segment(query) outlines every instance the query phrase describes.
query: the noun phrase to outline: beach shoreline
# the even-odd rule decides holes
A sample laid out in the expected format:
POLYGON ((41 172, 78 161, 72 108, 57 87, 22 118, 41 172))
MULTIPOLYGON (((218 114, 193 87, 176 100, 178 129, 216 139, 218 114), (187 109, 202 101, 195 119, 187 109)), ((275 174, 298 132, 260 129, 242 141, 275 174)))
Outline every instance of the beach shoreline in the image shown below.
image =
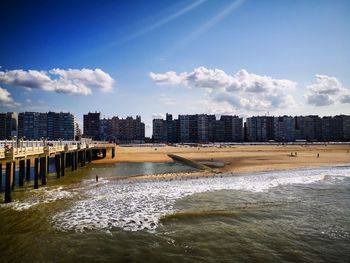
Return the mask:
POLYGON ((343 165, 350 164, 350 145, 237 145, 229 147, 176 147, 172 146, 158 147, 116 147, 116 157, 113 159, 103 159, 92 161, 97 165, 102 164, 106 165, 110 164, 125 163, 141 163, 145 162, 162 163, 174 162, 168 155, 172 153, 194 161, 206 161, 211 160, 224 163, 226 165, 221 168, 216 168, 210 171, 202 171, 187 173, 179 173, 164 175, 141 175, 132 177, 141 179, 148 178, 171 178, 181 176, 209 176, 217 174, 243 174, 255 172, 261 172, 322 167, 326 166, 343 165))

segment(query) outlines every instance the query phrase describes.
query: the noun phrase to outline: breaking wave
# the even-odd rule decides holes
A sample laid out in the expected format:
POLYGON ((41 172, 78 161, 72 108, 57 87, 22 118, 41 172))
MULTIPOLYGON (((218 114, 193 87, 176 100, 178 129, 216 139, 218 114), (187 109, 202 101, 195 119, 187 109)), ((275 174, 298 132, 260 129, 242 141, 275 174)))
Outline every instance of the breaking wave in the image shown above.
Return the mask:
POLYGON ((114 181, 112 180, 108 183, 98 184, 88 188, 84 188, 83 193, 86 199, 77 201, 67 210, 56 214, 53 218, 53 227, 60 231, 73 231, 82 232, 88 230, 104 230, 108 231, 114 228, 119 228, 130 231, 136 231, 141 230, 154 231, 157 227, 161 218, 177 212, 174 208, 175 201, 181 198, 198 193, 220 190, 237 190, 257 192, 267 191, 271 188, 283 185, 296 184, 308 184, 320 181, 326 181, 332 184, 332 180, 340 180, 350 176, 350 167, 333 167, 316 169, 312 169, 259 173, 248 175, 219 175, 204 178, 198 177, 189 179, 169 180, 146 180, 142 181, 134 180, 114 181))
POLYGON ((16 211, 21 211, 29 209, 40 204, 55 202, 55 201, 59 200, 73 197, 76 193, 75 192, 62 190, 63 188, 64 187, 60 187, 56 188, 43 188, 35 190, 31 190, 30 194, 32 195, 24 200, 17 200, 7 204, 1 204, 2 207, 9 207, 16 211))

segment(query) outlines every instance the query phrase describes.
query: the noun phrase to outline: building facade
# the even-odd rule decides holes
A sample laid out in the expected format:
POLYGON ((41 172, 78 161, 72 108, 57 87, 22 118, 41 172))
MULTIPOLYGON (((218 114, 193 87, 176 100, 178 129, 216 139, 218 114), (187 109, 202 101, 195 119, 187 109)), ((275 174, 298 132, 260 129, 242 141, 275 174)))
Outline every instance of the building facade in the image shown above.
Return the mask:
POLYGON ((47 138, 50 140, 73 140, 75 139, 76 131, 75 118, 73 114, 69 113, 64 113, 62 112, 58 113, 52 112, 48 112, 47 115, 47 138))
POLYGON ((28 140, 39 140, 43 139, 56 140, 74 140, 76 131, 75 118, 73 114, 60 112, 61 113, 50 112, 46 113, 32 112, 23 112, 18 114, 18 138, 22 138, 28 140))
POLYGON ((289 116, 280 116, 274 118, 274 140, 281 142, 290 142, 295 141, 295 122, 293 117, 289 116))
POLYGON ((94 140, 100 140, 100 113, 94 112, 96 113, 91 113, 89 112, 88 114, 84 114, 83 117, 83 136, 86 138, 90 138, 94 140))
POLYGON ((6 139, 10 139, 18 136, 18 117, 17 113, 13 112, 9 112, 5 113, 0 113, 0 139, 2 140, 6 139))
POLYGON ((153 119, 153 142, 163 142, 172 143, 176 142, 183 143, 197 143, 220 142, 238 142, 243 141, 243 119, 236 116, 221 116, 221 119, 217 120, 215 115, 202 114, 190 115, 179 115, 177 119, 173 119, 171 114, 167 114, 166 120, 160 119, 153 119))
POLYGON ((248 141, 255 142, 264 142, 268 141, 273 140, 275 139, 274 132, 274 117, 270 116, 254 116, 246 119, 246 129, 248 141))

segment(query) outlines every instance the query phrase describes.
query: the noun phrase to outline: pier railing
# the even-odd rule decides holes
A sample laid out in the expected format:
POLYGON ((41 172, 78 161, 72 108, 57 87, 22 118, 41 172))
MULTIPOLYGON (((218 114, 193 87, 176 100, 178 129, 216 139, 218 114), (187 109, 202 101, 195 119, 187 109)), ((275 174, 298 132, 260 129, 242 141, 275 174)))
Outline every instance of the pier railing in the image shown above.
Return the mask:
POLYGON ((59 141, 39 140, 35 141, 13 140, 6 140, 0 141, 0 159, 11 159, 25 157, 31 155, 39 155, 43 154, 48 155, 61 152, 67 152, 71 151, 82 150, 90 148, 98 149, 99 148, 114 147, 114 144, 110 144, 109 142, 99 141, 94 141, 87 139, 80 141, 59 141))

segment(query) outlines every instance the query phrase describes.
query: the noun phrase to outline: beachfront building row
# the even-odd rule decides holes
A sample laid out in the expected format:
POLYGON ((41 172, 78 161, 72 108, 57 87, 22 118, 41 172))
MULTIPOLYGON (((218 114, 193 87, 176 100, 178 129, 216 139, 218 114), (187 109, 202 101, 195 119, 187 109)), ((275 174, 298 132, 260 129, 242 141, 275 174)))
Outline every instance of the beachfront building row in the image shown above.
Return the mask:
POLYGON ((25 112, 17 113, 10 112, 6 113, 0 113, 0 140, 18 138, 29 140, 49 139, 50 140, 74 140, 76 133, 76 126, 74 114, 59 112, 61 113, 50 112, 46 113, 36 112, 25 112))
POLYGON ((215 115, 202 114, 190 115, 179 115, 177 119, 173 119, 172 114, 166 114, 166 118, 165 120, 158 118, 153 120, 153 136, 152 138, 154 142, 160 142, 175 143, 179 142, 184 143, 194 143, 217 142, 239 142, 243 141, 243 119, 237 116, 223 115, 217 120, 215 115))
POLYGON ((350 115, 345 115, 329 116, 321 117, 317 115, 309 115, 307 116, 255 116, 247 118, 244 126, 245 136, 245 140, 251 142, 264 142, 272 140, 281 142, 306 141, 350 141, 350 115))
POLYGON ((83 136, 94 140, 98 140, 113 141, 117 143, 144 143, 145 137, 145 124, 141 122, 141 117, 137 115, 135 119, 132 117, 120 118, 117 116, 110 118, 105 118, 101 119, 99 112, 89 113, 83 116, 84 129, 83 136))
POLYGON ((13 112, 9 112, 5 113, 0 113, 0 140, 3 140, 11 138, 18 135, 17 131, 18 119, 17 113, 13 112))
POLYGON ((299 140, 312 141, 350 141, 350 116, 346 115, 328 116, 322 118, 316 115, 302 116, 257 116, 249 117, 243 124, 243 119, 237 116, 228 115, 224 115, 217 119, 215 115, 200 114, 192 115, 179 115, 177 119, 173 119, 171 114, 167 114, 165 120, 158 118, 153 120, 153 142, 181 143, 196 143, 219 142, 266 142, 270 141, 291 142, 299 140))

